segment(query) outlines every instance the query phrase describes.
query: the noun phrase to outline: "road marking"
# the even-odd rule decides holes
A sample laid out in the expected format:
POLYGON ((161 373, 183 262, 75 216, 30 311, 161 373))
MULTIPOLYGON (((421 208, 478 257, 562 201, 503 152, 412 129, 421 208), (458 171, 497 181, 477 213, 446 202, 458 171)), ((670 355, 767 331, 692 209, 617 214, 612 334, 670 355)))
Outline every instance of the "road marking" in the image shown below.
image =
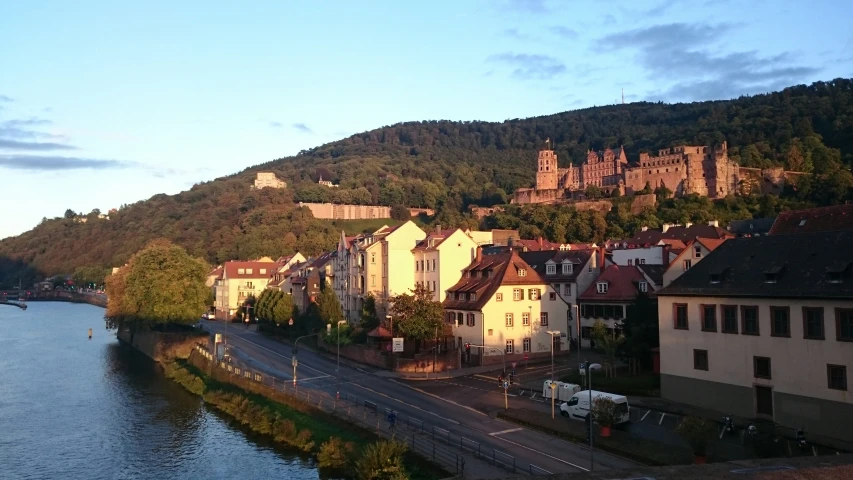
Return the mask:
POLYGON ((525 449, 535 453, 549 458, 555 461, 574 467, 585 472, 589 472, 589 469, 580 466, 566 461, 561 459, 547 454, 535 449, 526 446, 506 439, 502 437, 498 436, 492 437, 506 442, 525 449))
POLYGON ((433 412, 424 409, 415 405, 412 405, 390 396, 385 394, 357 384, 352 384, 353 386, 369 391, 373 393, 397 402, 412 408, 419 410, 423 412, 437 417, 449 422, 453 423, 457 425, 461 425, 461 423, 451 419, 449 419, 433 412))
POLYGON ((509 429, 497 432, 489 433, 490 436, 495 436, 518 431, 523 430, 522 428, 512 428, 514 429, 509 429))
POLYGON ((497 380, 496 377, 491 376, 487 376, 479 374, 474 374, 473 377, 488 380, 494 382, 497 380))
MULTIPOLYGON (((468 410, 483 416, 490 416, 485 413, 475 409, 469 406, 461 404, 451 400, 443 398, 439 396, 415 387, 413 387, 397 381, 393 379, 388 380, 392 382, 420 393, 434 398, 454 405, 468 410)), ((458 424, 460 422, 453 422, 458 424)))
MULTIPOLYGON (((459 386, 465 388, 474 389, 489 393, 496 393, 503 395, 503 392, 498 391, 496 392, 495 389, 486 389, 478 387, 474 387, 464 384, 446 381, 437 381, 437 382, 449 385, 459 386)), ((505 394, 509 397, 517 397, 517 394, 509 394, 505 394)), ((498 387, 499 389, 503 387, 498 387)))
POLYGON ((661 425, 663 420, 665 416, 665 413, 661 413, 661 416, 659 422, 659 426, 661 425))
POLYGON ((644 421, 646 417, 650 414, 651 410, 649 409, 643 416, 640 421, 640 422, 644 421))
MULTIPOLYGON (((259 348, 266 350, 273 354, 289 360, 291 359, 291 357, 284 355, 273 350, 256 343, 243 337, 238 333, 233 334, 239 339, 248 343, 254 345, 259 348)), ((311 367, 307 365, 299 365, 303 368, 306 368, 317 372, 326 375, 325 373, 317 369, 311 367)))

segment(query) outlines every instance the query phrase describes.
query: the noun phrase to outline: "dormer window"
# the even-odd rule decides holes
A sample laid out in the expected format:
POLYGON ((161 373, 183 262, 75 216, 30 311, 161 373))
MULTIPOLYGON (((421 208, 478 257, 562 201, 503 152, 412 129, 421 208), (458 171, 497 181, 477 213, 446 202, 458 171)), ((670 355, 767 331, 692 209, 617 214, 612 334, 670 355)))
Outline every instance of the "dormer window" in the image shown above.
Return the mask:
POLYGON ((801 227, 805 226, 805 225, 807 221, 806 219, 802 219, 799 223, 798 226, 801 227))
POLYGON ((562 264, 562 273, 565 274, 572 274, 573 272, 573 264, 567 262, 562 264))
POLYGON ((781 276, 785 268, 785 264, 781 265, 775 265, 768 268, 763 272, 765 277, 765 283, 776 283, 781 276))
POLYGON ((640 281, 638 285, 639 291, 644 293, 648 291, 648 283, 645 281, 640 281))
POLYGON ((262 275, 265 275, 267 273, 267 269, 263 268, 261 268, 259 273, 262 275))
POLYGON ((522 268, 518 269, 518 276, 521 277, 526 277, 527 272, 526 269, 522 268))
POLYGON ((606 294, 608 290, 608 283, 606 282, 597 282, 596 286, 597 292, 597 293, 602 294, 606 294))
POLYGON ((246 274, 250 274, 249 275, 253 274, 253 269, 246 269, 246 274))
POLYGON ((546 267, 546 274, 551 275, 556 274, 556 265, 552 264, 547 264, 546 267))
POLYGON ((828 272, 827 274, 829 282, 830 283, 842 283, 842 273, 840 272, 828 272))
POLYGON ((476 293, 470 293, 469 296, 469 300, 472 301, 476 301, 476 293))
POLYGON ((244 274, 245 274, 245 269, 241 268, 239 269, 238 269, 237 273, 241 275, 244 274))
POLYGON ((716 274, 710 274, 710 283, 715 284, 720 284, 722 275, 718 273, 716 274))
POLYGON ((765 283, 777 283, 777 278, 778 278, 776 273, 771 273, 765 272, 765 283))
POLYGON ((844 274, 847 271, 851 264, 851 262, 846 262, 844 263, 837 263, 826 268, 827 278, 829 282, 834 284, 843 283, 844 274))
POLYGON ((489 270, 486 270, 487 274, 488 279, 489 278, 492 278, 493 274, 493 272, 490 268, 489 270))

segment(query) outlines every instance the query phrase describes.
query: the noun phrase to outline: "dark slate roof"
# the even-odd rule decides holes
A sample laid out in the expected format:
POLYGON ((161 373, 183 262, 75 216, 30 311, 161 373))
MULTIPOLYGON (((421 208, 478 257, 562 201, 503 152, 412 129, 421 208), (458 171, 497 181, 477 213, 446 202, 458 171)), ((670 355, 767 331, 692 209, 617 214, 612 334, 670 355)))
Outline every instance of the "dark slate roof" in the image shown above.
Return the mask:
POLYGON ((829 234, 824 232, 796 235, 783 235, 733 239, 725 242, 678 278, 668 287, 657 293, 661 295, 791 298, 836 298, 853 299, 853 230, 829 234), (841 283, 830 283, 829 273, 840 271, 841 283), (766 283, 767 275, 776 275, 776 283, 766 283), (711 283, 712 276, 719 276, 719 283, 711 283))
POLYGON ((528 264, 545 280, 549 282, 574 282, 594 252, 593 250, 581 250, 555 251, 532 251, 522 252, 517 254, 528 264), (562 264, 567 258, 573 265, 573 274, 562 275, 562 264), (556 265, 556 274, 547 275, 546 271, 546 262, 553 259, 556 265))
POLYGON ((667 265, 640 264, 636 266, 644 272, 647 277, 652 281, 655 286, 660 287, 663 283, 663 276, 666 269, 667 265))
POLYGON ((773 218, 763 218, 743 220, 736 220, 731 222, 728 227, 729 231, 738 236, 753 235, 766 235, 771 229, 775 221, 775 217, 773 218))
POLYGON ((730 232, 722 228, 709 225, 695 224, 688 227, 684 226, 670 226, 666 232, 662 232, 662 229, 650 229, 638 232, 631 238, 626 240, 629 244, 642 245, 648 244, 653 245, 665 239, 670 239, 679 240, 686 244, 689 241, 697 237, 718 239, 732 236, 730 232))
POLYGON ((847 230, 853 230, 853 204, 846 204, 817 208, 782 212, 777 217, 770 231, 770 235, 794 234, 818 232, 827 232, 847 230))

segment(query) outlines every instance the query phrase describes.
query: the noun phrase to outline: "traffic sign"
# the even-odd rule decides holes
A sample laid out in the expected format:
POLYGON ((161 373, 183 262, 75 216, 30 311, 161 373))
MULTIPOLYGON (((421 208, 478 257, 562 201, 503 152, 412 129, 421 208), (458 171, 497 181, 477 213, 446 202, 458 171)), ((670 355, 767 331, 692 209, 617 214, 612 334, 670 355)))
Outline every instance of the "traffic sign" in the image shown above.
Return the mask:
POLYGON ((293 318, 290 318, 288 322, 288 323, 291 327, 294 323, 294 322, 293 318))
POLYGON ((524 355, 524 359, 527 360, 528 360, 528 355, 526 352, 524 355))
POLYGON ((503 383, 503 387, 505 390, 508 389, 509 384, 507 383, 509 382, 505 381, 503 383))
POLYGON ((400 337, 395 337, 392 344, 393 348, 392 352, 396 353, 399 352, 403 352, 404 350, 404 338, 400 337))
POLYGON ((513 370, 515 370, 516 366, 517 366, 517 362, 512 362, 511 365, 513 370))

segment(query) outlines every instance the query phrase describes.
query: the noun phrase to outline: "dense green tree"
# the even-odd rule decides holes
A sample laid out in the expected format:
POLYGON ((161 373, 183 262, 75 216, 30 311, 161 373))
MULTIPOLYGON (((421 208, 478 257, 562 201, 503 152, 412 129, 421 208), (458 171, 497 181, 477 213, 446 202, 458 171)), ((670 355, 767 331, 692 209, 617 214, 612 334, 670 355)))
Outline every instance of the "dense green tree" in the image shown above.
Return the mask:
POLYGON ((333 290, 330 286, 323 284, 321 287, 321 291, 316 299, 317 311, 320 321, 325 324, 329 323, 336 324, 336 322, 343 319, 341 306, 337 297, 333 290))
POLYGON ((75 286, 79 288, 87 288, 102 286, 108 273, 107 269, 90 266, 84 266, 76 269, 72 275, 72 280, 75 286))
POLYGON ((650 297, 647 293, 640 292, 634 301, 628 306, 625 319, 619 325, 625 337, 624 342, 620 345, 618 354, 623 360, 636 362, 638 367, 650 367, 652 362, 651 349, 659 346, 658 302, 650 297))
POLYGON ((379 326, 379 320, 376 308, 376 300, 372 293, 369 293, 362 304, 362 311, 360 317, 360 327, 368 332, 379 326))
POLYGON ((271 314, 270 319, 276 323, 282 325, 288 324, 289 320, 293 318, 294 314, 294 307, 292 295, 286 294, 276 289, 275 302, 271 310, 271 314))
POLYGON ((356 465, 357 476, 359 480, 408 480, 409 477, 405 470, 403 463, 403 456, 406 452, 407 448, 405 444, 399 442, 384 440, 368 445, 364 450, 356 465))
POLYGON ((395 220, 402 221, 406 221, 410 219, 411 215, 409 210, 406 206, 399 204, 392 206, 391 211, 391 218, 395 220))
POLYGON ((443 327, 443 310, 440 302, 433 300, 432 293, 428 288, 421 284, 417 284, 412 294, 404 293, 392 297, 389 302, 392 306, 390 311, 395 321, 394 325, 395 331, 407 338, 417 341, 434 338, 437 331, 443 327))
POLYGON ((203 260, 191 256, 182 248, 164 240, 158 240, 151 243, 131 258, 126 266, 107 278, 108 307, 106 317, 108 328, 129 328, 133 333, 150 328, 163 328, 171 324, 194 324, 205 310, 208 290, 205 283, 208 266, 203 260))
POLYGON ((71 209, 67 209, 64 214, 64 218, 67 219, 71 219, 75 217, 76 215, 76 213, 71 209))

